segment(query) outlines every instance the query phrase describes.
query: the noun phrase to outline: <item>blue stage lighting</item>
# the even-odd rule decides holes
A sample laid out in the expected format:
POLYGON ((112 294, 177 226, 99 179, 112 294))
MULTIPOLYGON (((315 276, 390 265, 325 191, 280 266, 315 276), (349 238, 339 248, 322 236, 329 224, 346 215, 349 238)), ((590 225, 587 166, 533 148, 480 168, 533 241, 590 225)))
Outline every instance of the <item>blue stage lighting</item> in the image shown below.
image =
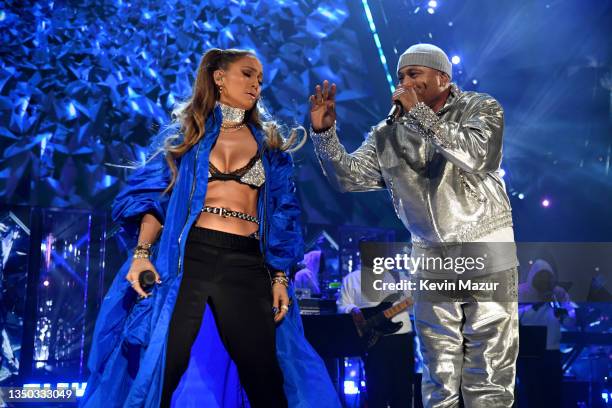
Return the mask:
POLYGON ((461 58, 458 56, 456 55, 451 58, 451 62, 456 65, 460 63, 461 62, 461 58))
POLYGON ((223 32, 227 38, 231 40, 231 41, 235 41, 235 38, 233 34, 230 29, 224 29, 223 32))
POLYGON ((317 8, 317 12, 318 12, 325 17, 332 20, 338 20, 338 16, 331 10, 327 8, 323 7, 319 7, 317 8))
POLYGON ((74 119, 77 115, 75 105, 72 103, 74 102, 69 102, 66 108, 68 117, 70 119, 74 119))
POLYGON ((137 112, 139 112, 141 111, 140 108, 136 102, 132 100, 131 102, 130 100, 130 105, 133 110, 137 112))
POLYGON ((48 141, 50 140, 53 135, 51 132, 47 132, 42 134, 40 145, 41 146, 40 155, 42 157, 44 156, 45 150, 46 150, 48 141))
POLYGON ((168 95, 167 105, 170 107, 172 107, 174 106, 176 101, 175 100, 174 94, 171 91, 168 95))
POLYGON ((362 2, 368 23, 374 39, 374 41, 378 50, 379 56, 385 72, 386 78, 389 84, 392 93, 396 90, 388 67, 387 60, 384 54, 379 36, 378 36, 369 5, 367 0, 362 0, 362 2))
POLYGON ((344 394, 347 395, 352 395, 359 394, 359 390, 356 386, 354 381, 349 380, 345 380, 344 383, 344 394))
POLYGON ((28 108, 30 98, 28 97, 25 97, 21 98, 19 109, 19 114, 22 119, 27 111, 27 106, 28 108))
POLYGON ((139 96, 138 93, 135 92, 131 86, 129 86, 127 87, 128 95, 130 98, 134 98, 139 96))
POLYGON ((428 6, 431 8, 436 8, 438 5, 437 1, 433 0, 432 0, 428 2, 428 6))

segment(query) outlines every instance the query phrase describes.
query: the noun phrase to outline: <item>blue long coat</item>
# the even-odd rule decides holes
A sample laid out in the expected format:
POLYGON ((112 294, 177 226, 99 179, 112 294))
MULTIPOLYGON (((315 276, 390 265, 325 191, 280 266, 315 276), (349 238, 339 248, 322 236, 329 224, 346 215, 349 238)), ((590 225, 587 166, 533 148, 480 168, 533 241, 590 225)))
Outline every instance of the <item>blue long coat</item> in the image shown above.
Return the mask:
MULTIPOLYGON (((152 259, 164 283, 155 288, 152 296, 136 303, 134 292, 125 278, 131 262, 127 260, 116 276, 102 304, 94 332, 88 364, 91 375, 80 405, 84 407, 158 407, 161 396, 168 328, 181 280, 186 237, 197 218, 205 201, 210 150, 219 134, 222 117, 219 106, 207 117, 205 134, 200 141, 180 158, 178 178, 171 194, 161 195, 170 178, 170 172, 161 153, 132 174, 113 204, 112 217, 136 235, 138 226, 137 222, 145 212, 153 213, 165 225, 152 259)), ((299 217, 300 209, 292 179, 293 165, 289 154, 264 148, 264 134, 259 128, 249 125, 261 152, 266 181, 260 192, 258 202, 260 244, 266 262, 272 270, 286 270, 303 256, 303 240, 299 217)), ((192 350, 189 367, 175 393, 175 402, 177 406, 238 407, 244 397, 235 368, 220 341, 208 307, 200 332, 192 350)), ((293 301, 288 314, 277 329, 277 353, 285 381, 285 391, 291 407, 340 407, 339 401, 321 359, 304 338, 297 302, 293 301)), ((157 136, 163 140, 165 134, 157 136)))

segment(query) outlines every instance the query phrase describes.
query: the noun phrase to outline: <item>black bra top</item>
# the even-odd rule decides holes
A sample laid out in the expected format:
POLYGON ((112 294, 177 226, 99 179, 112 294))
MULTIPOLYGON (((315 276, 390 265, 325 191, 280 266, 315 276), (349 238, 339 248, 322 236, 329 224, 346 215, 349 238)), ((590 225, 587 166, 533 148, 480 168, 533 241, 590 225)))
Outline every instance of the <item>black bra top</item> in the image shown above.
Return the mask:
POLYGON ((225 174, 219 170, 209 161, 208 181, 235 181, 239 183, 247 185, 252 188, 256 189, 265 183, 265 177, 263 165, 258 151, 249 161, 245 166, 225 174))

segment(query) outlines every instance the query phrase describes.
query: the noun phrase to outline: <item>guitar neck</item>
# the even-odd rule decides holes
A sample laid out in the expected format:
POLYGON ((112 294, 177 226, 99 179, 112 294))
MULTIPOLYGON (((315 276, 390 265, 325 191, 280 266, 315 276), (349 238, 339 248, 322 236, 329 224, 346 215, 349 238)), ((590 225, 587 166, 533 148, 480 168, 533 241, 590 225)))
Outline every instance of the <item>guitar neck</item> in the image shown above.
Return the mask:
POLYGON ((383 312, 383 316, 384 314, 385 318, 389 319, 395 316, 403 311, 409 307, 413 302, 411 298, 406 299, 384 311, 383 312))

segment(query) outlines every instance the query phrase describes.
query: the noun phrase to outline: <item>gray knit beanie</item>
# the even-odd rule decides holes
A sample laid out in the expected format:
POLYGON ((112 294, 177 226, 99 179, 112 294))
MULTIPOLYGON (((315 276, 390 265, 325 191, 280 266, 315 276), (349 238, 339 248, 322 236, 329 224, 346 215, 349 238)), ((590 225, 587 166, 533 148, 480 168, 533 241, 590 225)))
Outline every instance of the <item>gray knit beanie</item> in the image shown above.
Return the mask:
POLYGON ((445 73, 452 79, 452 65, 448 57, 444 51, 435 45, 429 44, 417 44, 410 47, 400 56, 397 68, 397 73, 402 68, 409 65, 423 66, 438 70, 445 73))

